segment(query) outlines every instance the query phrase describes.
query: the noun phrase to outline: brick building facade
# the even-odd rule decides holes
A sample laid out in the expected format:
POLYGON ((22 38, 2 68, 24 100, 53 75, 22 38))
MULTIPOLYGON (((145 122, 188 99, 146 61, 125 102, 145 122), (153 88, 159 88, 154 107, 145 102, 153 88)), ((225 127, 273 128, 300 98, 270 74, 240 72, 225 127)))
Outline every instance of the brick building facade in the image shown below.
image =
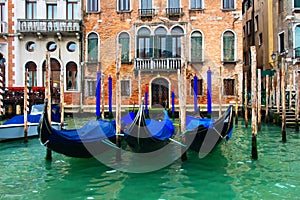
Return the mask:
MULTIPOLYGON (((178 70, 183 66, 186 58, 188 64, 186 77, 187 85, 187 108, 193 108, 193 76, 198 76, 198 102, 202 107, 206 107, 207 81, 207 72, 209 68, 212 73, 212 101, 215 106, 219 104, 220 85, 222 88, 222 104, 227 104, 235 100, 236 95, 235 90, 237 86, 238 94, 242 93, 242 33, 241 1, 229 0, 195 1, 169 1, 165 0, 115 1, 104 0, 100 2, 89 0, 83 5, 84 15, 84 64, 84 93, 83 110, 95 109, 95 97, 96 71, 100 68, 103 75, 105 94, 105 105, 108 105, 108 77, 112 76, 114 89, 116 84, 115 75, 116 71, 117 45, 122 44, 121 86, 122 90, 122 106, 125 107, 139 103, 139 93, 143 96, 145 91, 149 89, 149 106, 171 107, 171 92, 173 88, 176 96, 174 104, 178 105, 178 70), (139 77, 141 81, 139 86, 139 77)), ((112 96, 115 103, 115 89, 112 96)), ((238 101, 241 103, 241 94, 238 101)))

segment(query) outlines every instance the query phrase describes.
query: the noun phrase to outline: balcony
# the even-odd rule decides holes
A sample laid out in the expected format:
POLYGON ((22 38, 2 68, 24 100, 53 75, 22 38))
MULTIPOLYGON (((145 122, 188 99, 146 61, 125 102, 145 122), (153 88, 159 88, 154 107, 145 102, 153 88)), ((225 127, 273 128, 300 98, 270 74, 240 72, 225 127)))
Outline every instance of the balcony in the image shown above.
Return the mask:
POLYGON ((48 19, 18 19, 18 27, 17 32, 22 33, 30 33, 34 32, 34 33, 38 32, 51 33, 59 32, 70 33, 77 32, 81 31, 81 21, 79 20, 72 20, 54 19, 56 20, 48 19))
POLYGON ((0 35, 8 34, 8 23, 3 21, 0 21, 0 35))
POLYGON ((155 10, 153 9, 139 9, 139 17, 142 18, 153 18, 155 13, 155 10))
POLYGON ((183 14, 182 8, 166 8, 166 14, 168 18, 179 17, 181 17, 183 14))
POLYGON ((182 59, 178 58, 174 58, 156 59, 146 59, 136 58, 135 61, 134 68, 135 70, 150 71, 176 71, 177 69, 181 69, 182 63, 182 59))

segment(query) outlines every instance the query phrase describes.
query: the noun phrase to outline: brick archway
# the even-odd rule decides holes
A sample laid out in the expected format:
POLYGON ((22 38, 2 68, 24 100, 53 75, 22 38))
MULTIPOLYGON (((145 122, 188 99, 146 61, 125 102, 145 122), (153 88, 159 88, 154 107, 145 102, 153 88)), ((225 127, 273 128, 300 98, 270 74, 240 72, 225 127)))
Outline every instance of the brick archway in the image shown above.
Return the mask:
POLYGON ((169 106, 169 83, 165 78, 161 78, 161 77, 153 80, 151 84, 151 99, 152 107, 159 107, 168 108, 169 106))

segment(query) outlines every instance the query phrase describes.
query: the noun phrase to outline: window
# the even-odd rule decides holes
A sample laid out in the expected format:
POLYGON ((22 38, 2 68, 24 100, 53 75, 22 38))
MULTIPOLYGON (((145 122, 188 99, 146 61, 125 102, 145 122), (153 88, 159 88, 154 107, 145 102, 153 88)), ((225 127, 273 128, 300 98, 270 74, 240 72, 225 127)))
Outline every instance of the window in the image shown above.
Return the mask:
POLYGON ((203 9, 203 5, 202 0, 190 0, 190 9, 196 9, 194 10, 199 9, 203 9))
POLYGON ((223 9, 235 9, 235 0, 223 0, 223 9))
POLYGON ((122 63, 128 63, 129 61, 129 55, 130 57, 129 52, 130 54, 129 43, 130 43, 129 34, 125 32, 122 32, 119 36, 119 44, 121 44, 122 45, 121 60, 122 63))
POLYGON ((37 67, 35 63, 30 61, 31 62, 26 63, 25 68, 26 71, 27 69, 29 76, 29 81, 28 85, 29 87, 33 87, 37 86, 37 67))
POLYGON ((56 50, 57 46, 55 42, 51 41, 52 42, 48 42, 47 46, 47 50, 51 52, 54 52, 56 50))
POLYGON ((79 14, 78 0, 67 0, 67 19, 71 20, 75 19, 79 19, 78 12, 79 14))
MULTIPOLYGON (((203 81, 202 79, 198 79, 197 82, 197 95, 199 96, 203 95, 203 81)), ((191 79, 191 91, 190 95, 193 96, 194 94, 194 79, 191 79)))
POLYGON ((96 33, 90 33, 88 36, 88 58, 87 58, 89 62, 98 62, 98 37, 96 33))
POLYGON ((300 25, 297 25, 295 28, 295 34, 294 38, 295 36, 294 40, 295 48, 294 46, 295 50, 295 56, 296 58, 300 58, 300 25))
POLYGON ((36 47, 36 43, 32 41, 28 41, 30 42, 27 42, 26 46, 26 50, 30 52, 34 52, 34 51, 36 47))
POLYGON ((262 34, 261 32, 258 37, 258 45, 261 46, 263 41, 262 34))
POLYGON ((164 27, 160 27, 155 30, 154 47, 154 57, 157 58, 165 58, 167 53, 166 38, 167 31, 164 27))
POLYGON ((91 97, 95 96, 96 94, 96 80, 86 80, 86 93, 85 91, 86 96, 91 97))
POLYGON ((130 11, 130 0, 118 0, 118 10, 121 11, 130 11))
POLYGON ((184 32, 182 28, 180 27, 175 27, 171 30, 172 42, 172 57, 175 58, 180 58, 181 56, 181 43, 182 39, 181 41, 182 36, 184 36, 184 32))
POLYGON ((191 36, 191 62, 193 63, 202 62, 203 60, 203 42, 202 33, 199 31, 194 31, 191 36))
POLYGON ((298 0, 294 0, 294 8, 298 8, 299 10, 300 6, 300 1, 298 0))
POLYGON ((259 24, 258 20, 258 16, 259 15, 255 16, 255 25, 254 29, 256 29, 253 31, 257 32, 259 27, 259 26, 258 22, 259 24))
POLYGON ((141 28, 140 30, 139 28, 137 39, 137 57, 140 58, 149 58, 153 56, 151 55, 150 54, 150 30, 147 28, 141 28))
POLYGON ((131 93, 130 95, 130 80, 121 80, 121 96, 126 97, 130 97, 131 93))
POLYGON ((250 36, 252 31, 252 25, 251 27, 252 21, 253 20, 249 20, 248 22, 247 20, 247 35, 250 36))
POLYGON ((153 17, 154 13, 154 10, 152 8, 152 0, 140 0, 140 9, 139 14, 142 16, 148 17, 149 16, 153 17))
POLYGON ((281 33, 279 33, 279 42, 278 43, 279 45, 278 50, 279 48, 279 53, 282 53, 280 54, 285 53, 285 49, 284 36, 284 32, 281 33))
POLYGON ((168 0, 168 8, 179 8, 180 6, 180 0, 168 0))
MULTIPOLYGON (((2 22, 6 22, 5 15, 5 3, 2 3, 1 1, 0 6, 0 21, 2 22)), ((5 28, 5 23, 1 23, 0 29, 0 33, 3 33, 7 31, 6 26, 5 28)))
MULTIPOLYGON (((284 0, 278 0, 278 13, 280 13, 284 11, 284 0)), ((299 1, 300 0, 298 0, 298 1, 299 1)))
POLYGON ((26 19, 36 19, 37 15, 37 5, 36 0, 26 0, 26 19))
POLYGON ((75 52, 77 47, 77 44, 74 42, 68 42, 67 45, 67 50, 70 52, 75 52))
POLYGON ((223 82, 224 87, 223 91, 223 95, 228 96, 234 96, 235 86, 235 80, 233 79, 224 79, 223 82))
POLYGON ((99 11, 99 7, 98 2, 99 4, 98 0, 87 0, 87 12, 98 12, 99 11))
POLYGON ((235 61, 235 37, 233 32, 229 31, 225 31, 223 35, 223 61, 225 62, 235 61))
POLYGON ((57 4, 47 4, 47 19, 57 19, 57 4))
POLYGON ((66 67, 66 80, 67 90, 76 90, 78 89, 77 78, 77 74, 78 72, 76 63, 72 62, 69 62, 66 67))

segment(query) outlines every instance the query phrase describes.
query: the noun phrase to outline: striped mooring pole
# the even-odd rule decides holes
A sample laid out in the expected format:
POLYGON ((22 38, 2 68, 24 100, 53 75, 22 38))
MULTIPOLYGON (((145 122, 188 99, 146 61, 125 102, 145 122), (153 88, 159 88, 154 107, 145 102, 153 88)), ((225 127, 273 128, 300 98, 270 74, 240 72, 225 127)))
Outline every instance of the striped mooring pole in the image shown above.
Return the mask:
POLYGON ((4 81, 3 77, 4 73, 3 75, 1 68, 0 71, 0 119, 2 118, 4 114, 4 111, 3 98, 4 100, 3 96, 4 92, 3 87, 4 86, 3 79, 4 81))

